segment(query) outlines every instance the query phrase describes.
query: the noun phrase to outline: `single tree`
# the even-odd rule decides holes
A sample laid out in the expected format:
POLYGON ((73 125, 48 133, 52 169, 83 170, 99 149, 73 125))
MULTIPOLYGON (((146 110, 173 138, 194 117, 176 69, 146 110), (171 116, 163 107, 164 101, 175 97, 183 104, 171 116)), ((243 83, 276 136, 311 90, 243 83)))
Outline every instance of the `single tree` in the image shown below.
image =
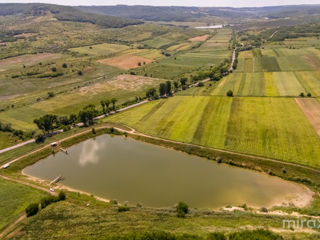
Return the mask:
POLYGON ((227 93, 228 98, 229 97, 233 97, 233 91, 231 90, 230 89, 227 93))
POLYGON ((104 103, 105 103, 106 111, 107 114, 109 111, 109 107, 111 102, 108 98, 104 103))
POLYGON ((160 96, 165 96, 166 92, 166 84, 165 83, 161 83, 159 87, 159 92, 160 96))
POLYGON ((113 111, 116 111, 116 109, 115 105, 117 101, 117 99, 116 98, 112 98, 111 100, 113 108, 113 111))
POLYGON ((179 202, 176 208, 177 216, 183 218, 184 218, 187 213, 189 212, 189 208, 187 204, 183 202, 179 202))
POLYGON ((188 78, 182 78, 181 77, 180 82, 182 86, 186 85, 187 79, 188 78))
POLYGON ((105 108, 105 101, 101 100, 100 103, 102 107, 103 113, 106 113, 105 108))
POLYGON ((171 96, 172 94, 172 92, 171 81, 166 81, 166 94, 167 96, 171 96))
POLYGON ((179 82, 178 81, 174 81, 173 85, 174 84, 175 91, 178 90, 179 86, 179 82))

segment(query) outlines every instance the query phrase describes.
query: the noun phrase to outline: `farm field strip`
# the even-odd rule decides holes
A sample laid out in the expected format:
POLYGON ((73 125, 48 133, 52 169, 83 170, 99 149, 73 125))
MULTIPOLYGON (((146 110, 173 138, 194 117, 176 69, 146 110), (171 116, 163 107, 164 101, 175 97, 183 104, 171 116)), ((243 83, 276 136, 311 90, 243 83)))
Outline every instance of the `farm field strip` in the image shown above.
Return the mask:
POLYGON ((254 97, 248 98, 237 98, 201 96, 191 97, 181 96, 178 96, 165 100, 154 101, 140 107, 107 118, 103 121, 119 122, 132 127, 143 133, 151 135, 178 141, 204 145, 204 146, 230 150, 238 152, 262 156, 307 165, 314 167, 320 167, 320 141, 315 131, 292 98, 258 98, 254 97))
POLYGON ((320 104, 318 100, 313 98, 296 98, 295 100, 298 105, 315 130, 319 136, 320 138, 320 104))

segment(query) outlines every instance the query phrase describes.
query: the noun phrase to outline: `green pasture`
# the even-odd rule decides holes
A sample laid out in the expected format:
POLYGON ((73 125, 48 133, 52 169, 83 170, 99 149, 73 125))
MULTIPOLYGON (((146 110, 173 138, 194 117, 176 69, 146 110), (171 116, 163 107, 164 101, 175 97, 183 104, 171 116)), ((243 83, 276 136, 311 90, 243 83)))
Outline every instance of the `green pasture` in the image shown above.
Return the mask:
POLYGON ((41 198, 47 195, 47 194, 33 188, 29 187, 19 184, 4 180, 0 178, 0 231, 6 227, 10 223, 14 222, 20 215, 24 213, 25 209, 30 203, 39 202, 41 198))
POLYGON ((226 97, 190 96, 177 96, 166 100, 154 101, 134 109, 107 118, 103 121, 119 122, 132 127, 146 134, 179 141, 199 144, 210 147, 221 148, 239 152, 269 157, 286 161, 294 162, 315 167, 319 167, 320 142, 318 136, 293 99, 289 98, 230 98, 226 97))

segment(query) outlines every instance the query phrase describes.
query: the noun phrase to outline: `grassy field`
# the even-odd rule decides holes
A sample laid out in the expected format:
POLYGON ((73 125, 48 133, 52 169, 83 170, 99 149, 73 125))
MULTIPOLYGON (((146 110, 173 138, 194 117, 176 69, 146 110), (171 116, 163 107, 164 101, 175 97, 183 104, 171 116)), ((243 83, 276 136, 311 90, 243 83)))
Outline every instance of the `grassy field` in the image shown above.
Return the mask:
POLYGON ((299 48, 292 48, 287 46, 270 44, 266 44, 262 49, 254 49, 251 51, 240 52, 238 59, 238 66, 234 74, 225 77, 213 91, 211 95, 216 95, 221 96, 225 95, 228 90, 232 90, 236 96, 299 96, 301 92, 305 94, 310 93, 314 96, 319 96, 320 78, 319 72, 320 66, 320 50, 310 46, 303 46, 299 48))
POLYGON ((268 157, 298 163, 315 167, 319 167, 320 141, 316 133, 293 99, 279 98, 236 98, 195 96, 191 97, 187 96, 178 96, 165 100, 154 101, 143 106, 119 114, 105 119, 105 121, 120 122, 133 127, 139 131, 147 134, 184 142, 199 144, 210 147, 229 149, 229 150, 268 157))
MULTIPOLYGON (((249 212, 222 212, 202 211, 192 210, 190 215, 185 218, 177 218, 173 209, 160 209, 156 210, 133 207, 127 212, 119 213, 116 206, 95 201, 94 199, 83 195, 72 194, 68 194, 66 201, 53 204, 49 206, 38 214, 19 225, 21 229, 15 233, 15 239, 28 238, 62 239, 67 237, 69 239, 76 239, 80 236, 85 239, 110 239, 107 237, 117 237, 125 235, 129 233, 145 231, 167 231, 179 235, 187 234, 205 237, 210 232, 218 231, 228 233, 233 232, 244 224, 251 229, 266 228, 281 229, 284 217, 278 216, 266 216, 253 214, 249 212), (86 206, 87 202, 91 205, 86 206)), ((299 233, 288 230, 289 231, 281 231, 281 235, 288 240, 294 235, 296 240, 303 239, 318 239, 316 233, 312 234, 308 233, 299 233)))
POLYGON ((136 96, 143 97, 145 96, 145 92, 148 88, 159 85, 164 80, 139 76, 125 75, 120 75, 116 77, 108 79, 103 79, 96 83, 78 88, 60 94, 52 98, 47 99, 24 106, 11 109, 0 113, 0 121, 6 123, 11 123, 13 128, 25 130, 35 130, 36 126, 33 122, 34 119, 48 113, 51 113, 59 115, 69 115, 72 113, 77 113, 84 107, 91 103, 96 105, 99 110, 100 108, 100 101, 113 98, 114 97, 118 99, 117 104, 121 104, 129 100, 134 100, 136 96))
POLYGON ((8 181, 6 181, 0 178, 0 200, 1 198, 0 205, 0 231, 9 223, 14 221, 20 215, 24 212, 26 207, 31 203, 40 201, 39 200, 43 197, 48 195, 41 191, 33 189, 33 188, 18 184, 8 181))

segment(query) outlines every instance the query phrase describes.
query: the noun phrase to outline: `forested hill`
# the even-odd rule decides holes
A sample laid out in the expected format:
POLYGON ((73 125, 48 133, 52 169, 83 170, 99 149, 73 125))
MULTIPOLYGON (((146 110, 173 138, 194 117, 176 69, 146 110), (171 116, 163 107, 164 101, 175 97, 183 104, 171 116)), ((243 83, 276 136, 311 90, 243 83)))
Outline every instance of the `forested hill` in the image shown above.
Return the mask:
POLYGON ((73 7, 56 5, 46 4, 0 4, 0 16, 19 15, 23 15, 40 16, 45 15, 49 13, 53 14, 56 19, 63 21, 88 22, 110 28, 119 28, 131 25, 141 24, 142 22, 138 20, 127 19, 115 16, 110 16, 92 13, 86 13, 77 9, 73 7))
POLYGON ((203 17, 220 17, 238 20, 240 19, 253 18, 259 18, 263 17, 268 18, 279 18, 303 16, 307 16, 316 14, 320 15, 320 5, 300 5, 284 6, 248 8, 215 7, 178 7, 174 6, 170 7, 146 6, 139 5, 135 6, 119 5, 114 6, 80 6, 76 8, 86 12, 104 14, 115 16, 148 21, 185 21, 203 17))

